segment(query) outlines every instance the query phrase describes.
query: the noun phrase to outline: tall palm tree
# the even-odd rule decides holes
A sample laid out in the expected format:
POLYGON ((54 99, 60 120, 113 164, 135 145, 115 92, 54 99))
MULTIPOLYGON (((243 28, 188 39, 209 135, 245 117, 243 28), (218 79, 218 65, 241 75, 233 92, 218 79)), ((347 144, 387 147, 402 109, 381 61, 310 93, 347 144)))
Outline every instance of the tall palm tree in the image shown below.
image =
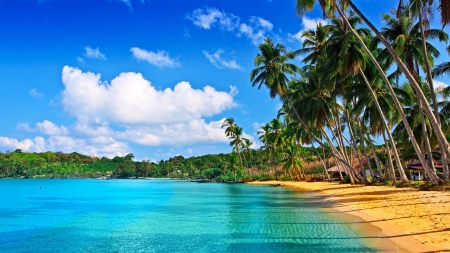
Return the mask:
MULTIPOLYGON (((416 81, 418 81, 420 69, 424 70, 426 62, 433 65, 434 58, 438 57, 440 53, 434 46, 427 42, 423 41, 420 30, 420 22, 415 22, 414 17, 408 6, 399 6, 396 17, 386 14, 382 14, 382 18, 386 24, 382 31, 382 33, 386 39, 392 46, 398 55, 406 65, 410 73, 414 76, 416 81), (427 49, 427 55, 423 55, 422 46, 424 42, 427 49)), ((447 41, 448 37, 446 33, 438 29, 429 29, 424 31, 426 34, 424 39, 438 38, 441 41, 447 41)), ((394 61, 387 50, 385 48, 381 54, 388 58, 390 63, 394 61)))
POLYGON ((223 123, 222 124, 222 128, 226 127, 225 132, 226 136, 231 140, 229 145, 233 147, 232 148, 233 152, 236 152, 238 161, 241 167, 243 166, 242 160, 240 152, 242 148, 243 144, 243 140, 242 136, 243 132, 243 129, 237 125, 232 117, 228 117, 230 118, 225 119, 223 123))
MULTIPOLYGON (((293 75, 301 71, 298 67, 292 64, 285 62, 289 59, 292 59, 295 55, 291 52, 285 50, 284 46, 279 44, 275 45, 270 39, 265 39, 263 43, 259 45, 260 53, 258 53, 255 59, 255 64, 257 68, 253 70, 250 75, 250 79, 252 82, 252 86, 258 85, 258 89, 264 84, 270 91, 270 95, 273 99, 277 94, 283 99, 287 100, 291 108, 293 108, 294 113, 300 123, 304 126, 306 131, 312 133, 311 128, 306 124, 298 113, 290 100, 289 96, 285 96, 285 94, 288 89, 288 75, 293 75)), ((352 169, 351 165, 335 152, 331 153, 346 166, 352 169)), ((316 136, 311 135, 318 144, 325 146, 316 136)))
MULTIPOLYGON (((439 56, 439 51, 429 43, 423 40, 430 38, 436 38, 442 41, 447 41, 448 37, 446 33, 441 30, 433 29, 424 30, 423 22, 415 22, 415 18, 412 11, 409 6, 404 5, 400 5, 397 10, 397 16, 393 17, 387 14, 383 14, 383 19, 387 25, 382 29, 382 33, 398 54, 405 63, 409 71, 420 85, 421 91, 427 98, 425 105, 420 99, 417 103, 420 107, 429 107, 428 99, 431 95, 432 104, 434 108, 434 117, 441 123, 435 94, 431 77, 427 77, 428 83, 428 93, 425 93, 419 74, 420 69, 424 70, 426 74, 429 68, 433 63, 434 58, 439 56), (426 51, 423 50, 425 46, 426 51)), ((423 133, 425 149, 424 152, 428 153, 428 157, 432 157, 430 144, 428 138, 428 129, 432 129, 431 125, 425 126, 425 120, 421 120, 422 124, 421 130, 423 133)), ((419 108, 418 115, 421 119, 425 119, 423 110, 419 108)), ((437 175, 435 175, 432 162, 430 163, 432 176, 437 178, 437 175)), ((445 177, 448 178, 448 169, 445 165, 445 177)), ((445 162, 445 152, 442 152, 445 162)), ((420 136, 416 135, 416 138, 420 136)))
POLYGON ((302 33, 301 35, 304 40, 302 44, 302 48, 295 51, 295 55, 299 55, 308 54, 301 62, 308 63, 314 65, 318 63, 322 57, 324 45, 329 35, 329 31, 321 22, 317 22, 315 29, 308 30, 302 33))
MULTIPOLYGON (((392 56, 402 72, 404 73, 409 82, 416 92, 416 94, 423 104, 427 105, 427 100, 424 94, 423 94, 419 85, 395 51, 392 47, 380 32, 362 13, 351 0, 341 0, 340 2, 345 9, 349 5, 369 27, 374 32, 392 56)), ((450 146, 443 132, 440 128, 440 125, 433 113, 432 109, 428 106, 424 106, 424 109, 434 130, 437 134, 440 144, 447 156, 450 156, 450 146)), ((331 17, 335 10, 336 10, 350 28, 351 27, 344 13, 339 4, 334 0, 320 0, 319 2, 323 11, 331 17)), ((313 0, 297 0, 297 7, 296 9, 299 16, 303 15, 306 11, 310 11, 314 7, 315 1, 313 0)), ((375 65, 382 75, 384 71, 363 41, 357 34, 356 37, 363 46, 363 47, 370 59, 375 65)), ((447 11, 450 4, 448 1, 441 0, 440 9, 443 11, 447 11)), ((402 115, 402 120, 406 123, 406 119, 401 109, 399 103, 395 102, 397 110, 399 110, 402 115)), ((391 96, 395 96, 386 77, 385 82, 389 89, 391 96)), ((419 147, 413 143, 417 152, 419 147)), ((410 134, 412 137, 412 132, 410 134)))
POLYGON ((287 75, 293 75, 300 72, 300 69, 295 65, 287 62, 287 60, 293 59, 295 55, 287 50, 282 44, 278 44, 274 45, 273 41, 269 38, 266 38, 263 43, 259 45, 260 53, 258 53, 254 60, 255 66, 258 67, 251 71, 250 78, 253 87, 257 85, 259 90, 263 84, 269 89, 271 98, 275 98, 277 94, 283 96, 287 88, 288 79, 287 75))

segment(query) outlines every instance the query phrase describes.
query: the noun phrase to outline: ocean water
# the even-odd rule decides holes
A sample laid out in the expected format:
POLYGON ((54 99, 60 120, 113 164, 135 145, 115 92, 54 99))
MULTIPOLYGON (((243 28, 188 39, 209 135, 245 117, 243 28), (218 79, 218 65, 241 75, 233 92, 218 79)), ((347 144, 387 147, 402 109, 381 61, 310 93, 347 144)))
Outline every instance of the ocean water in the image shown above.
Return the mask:
POLYGON ((375 252, 359 234, 353 230, 349 224, 319 209, 316 202, 293 190, 278 187, 256 186, 212 183, 204 184, 183 181, 161 180, 66 180, 37 179, 35 180, 0 180, 0 252, 322 252, 375 252))

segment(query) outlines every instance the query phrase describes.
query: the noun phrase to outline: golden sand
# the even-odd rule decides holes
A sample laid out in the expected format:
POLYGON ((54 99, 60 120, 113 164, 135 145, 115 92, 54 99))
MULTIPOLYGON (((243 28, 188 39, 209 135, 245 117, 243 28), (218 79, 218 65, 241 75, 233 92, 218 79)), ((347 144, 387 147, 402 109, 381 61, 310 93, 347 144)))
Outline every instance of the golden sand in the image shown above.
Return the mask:
POLYGON ((320 182, 299 182, 266 181, 262 182, 252 182, 248 184, 259 185, 277 185, 294 188, 307 192, 320 193, 325 197, 324 201, 330 203, 328 206, 342 212, 357 216, 382 230, 379 239, 388 240, 398 246, 399 252, 450 252, 450 193, 444 192, 420 191, 416 189, 381 186, 365 186, 320 182))

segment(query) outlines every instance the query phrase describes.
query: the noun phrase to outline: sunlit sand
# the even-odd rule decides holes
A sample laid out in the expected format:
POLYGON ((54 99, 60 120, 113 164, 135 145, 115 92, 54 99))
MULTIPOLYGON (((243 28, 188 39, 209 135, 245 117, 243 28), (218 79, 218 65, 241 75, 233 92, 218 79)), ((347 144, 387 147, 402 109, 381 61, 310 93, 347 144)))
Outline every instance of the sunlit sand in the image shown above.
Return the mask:
POLYGON ((385 186, 364 186, 322 182, 295 182, 273 181, 265 181, 261 182, 249 182, 253 185, 268 185, 295 188, 306 192, 323 194, 327 206, 342 212, 357 216, 381 229, 380 238, 392 241, 401 249, 411 252, 450 252, 450 193, 444 192, 423 191, 407 188, 397 188, 385 186))

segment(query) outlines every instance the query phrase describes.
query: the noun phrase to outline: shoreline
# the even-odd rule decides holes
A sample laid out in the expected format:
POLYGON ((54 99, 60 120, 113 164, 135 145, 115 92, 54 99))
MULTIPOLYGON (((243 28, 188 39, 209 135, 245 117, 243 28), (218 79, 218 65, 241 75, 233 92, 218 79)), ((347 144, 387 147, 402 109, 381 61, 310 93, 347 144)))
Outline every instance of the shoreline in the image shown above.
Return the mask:
POLYGON ((343 219, 353 229, 362 235, 363 239, 379 251, 389 252, 450 252, 450 192, 429 192, 406 188, 398 188, 383 186, 366 186, 321 182, 266 181, 254 181, 246 184, 260 186, 277 186, 291 188, 303 192, 321 196, 323 200, 324 211, 343 219))

